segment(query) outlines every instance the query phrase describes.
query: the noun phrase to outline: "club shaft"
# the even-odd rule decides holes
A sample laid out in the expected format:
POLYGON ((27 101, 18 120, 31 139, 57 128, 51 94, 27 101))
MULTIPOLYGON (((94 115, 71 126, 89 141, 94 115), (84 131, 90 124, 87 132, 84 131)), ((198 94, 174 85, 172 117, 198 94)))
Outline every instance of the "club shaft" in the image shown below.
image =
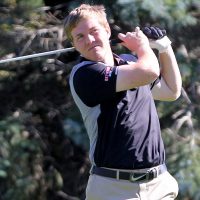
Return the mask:
POLYGON ((7 59, 1 60, 0 59, 0 64, 2 64, 10 62, 18 61, 28 59, 39 57, 52 55, 55 54, 59 54, 71 51, 73 51, 76 49, 73 47, 68 48, 55 50, 54 50, 46 52, 39 53, 28 55, 17 57, 7 59))

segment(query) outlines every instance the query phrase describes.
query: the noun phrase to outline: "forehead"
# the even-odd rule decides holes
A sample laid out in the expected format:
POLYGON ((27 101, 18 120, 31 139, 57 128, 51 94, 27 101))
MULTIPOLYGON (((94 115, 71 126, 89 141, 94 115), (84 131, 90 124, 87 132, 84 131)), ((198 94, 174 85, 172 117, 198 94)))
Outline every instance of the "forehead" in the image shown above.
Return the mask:
POLYGON ((102 26, 97 18, 98 17, 93 17, 91 18, 85 18, 81 20, 78 23, 75 27, 76 28, 73 28, 71 32, 72 34, 72 36, 74 36, 78 34, 83 33, 93 28, 103 28, 103 26, 102 26))

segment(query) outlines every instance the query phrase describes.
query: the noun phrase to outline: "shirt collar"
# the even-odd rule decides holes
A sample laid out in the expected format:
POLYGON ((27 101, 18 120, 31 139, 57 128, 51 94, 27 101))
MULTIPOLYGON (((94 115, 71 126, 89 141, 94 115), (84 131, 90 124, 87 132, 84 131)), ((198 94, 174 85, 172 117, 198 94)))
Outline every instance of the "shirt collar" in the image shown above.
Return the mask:
MULTIPOLYGON (((114 62, 116 66, 120 65, 127 64, 127 62, 121 58, 121 57, 114 53, 113 52, 114 62)), ((89 61, 89 60, 81 56, 80 55, 79 62, 88 61, 89 61)))
POLYGON ((114 58, 114 61, 117 66, 120 65, 126 64, 128 63, 119 56, 115 54, 113 54, 114 58))

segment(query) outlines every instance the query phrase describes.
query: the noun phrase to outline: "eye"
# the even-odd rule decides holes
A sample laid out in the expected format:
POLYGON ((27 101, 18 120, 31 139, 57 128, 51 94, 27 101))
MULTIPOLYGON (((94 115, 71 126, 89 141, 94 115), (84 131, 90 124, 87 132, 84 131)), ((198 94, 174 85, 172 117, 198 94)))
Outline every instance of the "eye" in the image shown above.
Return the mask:
POLYGON ((83 35, 81 34, 80 34, 76 36, 76 41, 81 41, 83 39, 83 35))
POLYGON ((98 33, 99 29, 95 28, 91 30, 91 33, 96 34, 94 33, 98 33))

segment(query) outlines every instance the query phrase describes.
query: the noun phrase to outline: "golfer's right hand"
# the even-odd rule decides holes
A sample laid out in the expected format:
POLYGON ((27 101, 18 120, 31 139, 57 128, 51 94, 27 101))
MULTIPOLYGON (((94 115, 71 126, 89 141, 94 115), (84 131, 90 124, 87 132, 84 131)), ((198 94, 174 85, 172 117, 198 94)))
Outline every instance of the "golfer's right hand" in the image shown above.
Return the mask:
POLYGON ((139 27, 136 27, 134 32, 127 32, 126 34, 120 33, 118 34, 118 38, 124 42, 120 43, 131 51, 136 53, 142 48, 147 48, 149 45, 149 41, 146 35, 141 31, 139 27))

